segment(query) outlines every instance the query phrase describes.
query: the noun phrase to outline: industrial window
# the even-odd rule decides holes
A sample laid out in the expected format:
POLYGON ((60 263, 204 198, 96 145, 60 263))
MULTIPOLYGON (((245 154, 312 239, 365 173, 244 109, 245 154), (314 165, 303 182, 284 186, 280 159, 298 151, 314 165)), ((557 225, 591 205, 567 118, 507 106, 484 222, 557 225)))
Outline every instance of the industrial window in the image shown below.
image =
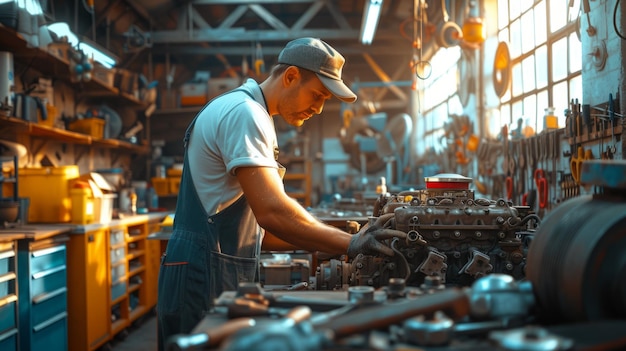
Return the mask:
POLYGON ((577 22, 581 2, 556 0, 534 1, 498 1, 498 37, 500 41, 508 42, 511 56, 512 73, 511 90, 501 98, 500 122, 514 127, 521 118, 524 125, 530 127, 537 133, 544 129, 543 118, 546 108, 553 107, 559 121, 559 127, 565 127, 565 112, 571 99, 582 99, 582 60, 580 36, 577 32, 577 22))

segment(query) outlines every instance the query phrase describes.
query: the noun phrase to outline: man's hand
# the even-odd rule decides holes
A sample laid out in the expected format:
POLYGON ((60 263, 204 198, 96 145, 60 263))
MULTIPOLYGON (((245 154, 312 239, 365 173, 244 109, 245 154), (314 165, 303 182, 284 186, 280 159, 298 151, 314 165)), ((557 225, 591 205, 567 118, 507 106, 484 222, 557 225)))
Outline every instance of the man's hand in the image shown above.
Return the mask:
POLYGON ((360 253, 368 255, 374 255, 381 253, 392 257, 394 254, 393 250, 379 241, 394 238, 406 239, 407 234, 404 232, 392 229, 390 227, 395 215, 391 213, 379 217, 372 226, 364 225, 361 230, 352 237, 347 251, 348 257, 354 257, 360 253))

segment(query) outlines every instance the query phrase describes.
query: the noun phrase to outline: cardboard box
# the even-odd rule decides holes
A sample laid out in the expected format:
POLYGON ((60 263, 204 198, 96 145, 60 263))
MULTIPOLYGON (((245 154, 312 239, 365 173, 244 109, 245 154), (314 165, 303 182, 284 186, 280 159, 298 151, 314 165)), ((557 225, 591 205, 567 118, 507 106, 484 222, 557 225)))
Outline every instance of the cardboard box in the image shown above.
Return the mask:
POLYGON ((208 102, 208 90, 206 82, 190 82, 182 85, 180 89, 180 106, 202 106, 208 102))

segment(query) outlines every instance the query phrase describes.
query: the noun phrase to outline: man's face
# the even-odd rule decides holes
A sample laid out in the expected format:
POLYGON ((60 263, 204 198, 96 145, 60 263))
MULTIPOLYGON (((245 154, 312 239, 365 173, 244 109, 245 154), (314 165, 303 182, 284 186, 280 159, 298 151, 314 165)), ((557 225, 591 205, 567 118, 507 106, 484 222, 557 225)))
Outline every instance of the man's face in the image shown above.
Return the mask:
POLYGON ((306 80, 296 67, 288 69, 285 73, 285 79, 286 85, 284 94, 282 95, 278 104, 278 111, 287 123, 293 126, 301 126, 308 119, 314 115, 322 112, 325 101, 333 97, 330 92, 314 74, 306 80))

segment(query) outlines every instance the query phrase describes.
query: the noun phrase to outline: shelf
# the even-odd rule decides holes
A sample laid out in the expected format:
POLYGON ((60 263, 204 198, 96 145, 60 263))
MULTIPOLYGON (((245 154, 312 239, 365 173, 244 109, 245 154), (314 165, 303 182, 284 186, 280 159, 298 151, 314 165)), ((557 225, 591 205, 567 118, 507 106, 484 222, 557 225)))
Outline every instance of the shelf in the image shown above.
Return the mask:
POLYGON ((4 49, 13 53, 16 59, 44 74, 64 81, 78 88, 85 97, 113 98, 118 102, 139 108, 144 108, 148 106, 143 102, 129 94, 121 92, 116 88, 108 85, 96 78, 94 78, 87 82, 71 82, 70 64, 65 58, 52 54, 48 51, 35 47, 29 47, 27 43, 20 34, 13 29, 0 25, 0 44, 4 49))
POLYGON ((122 140, 112 139, 95 139, 89 135, 84 134, 47 126, 25 121, 14 117, 10 117, 0 116, 0 127, 4 126, 18 130, 27 133, 33 137, 44 138, 50 140, 55 140, 61 142, 82 145, 89 145, 101 148, 118 149, 127 150, 137 154, 146 154, 150 153, 150 147, 146 145, 139 145, 130 143, 122 140))
POLYGON ((144 254, 145 253, 144 250, 135 250, 128 252, 128 253, 126 257, 127 261, 129 261, 133 259, 142 257, 144 254))
POLYGON ((137 319, 146 313, 148 309, 146 308, 148 307, 141 305, 139 305, 130 311, 130 315, 129 318, 131 322, 137 319))

